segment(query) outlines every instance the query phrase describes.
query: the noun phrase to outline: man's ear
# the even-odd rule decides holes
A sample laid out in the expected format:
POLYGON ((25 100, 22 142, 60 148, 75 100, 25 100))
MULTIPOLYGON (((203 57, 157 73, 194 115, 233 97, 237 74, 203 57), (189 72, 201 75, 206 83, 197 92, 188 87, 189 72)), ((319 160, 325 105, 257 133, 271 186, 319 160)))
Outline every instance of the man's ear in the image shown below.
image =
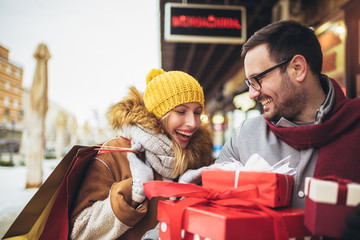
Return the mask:
POLYGON ((308 71, 308 67, 307 62, 304 56, 300 55, 295 55, 290 63, 291 67, 292 67, 293 73, 295 77, 296 81, 301 82, 305 79, 306 76, 308 71))

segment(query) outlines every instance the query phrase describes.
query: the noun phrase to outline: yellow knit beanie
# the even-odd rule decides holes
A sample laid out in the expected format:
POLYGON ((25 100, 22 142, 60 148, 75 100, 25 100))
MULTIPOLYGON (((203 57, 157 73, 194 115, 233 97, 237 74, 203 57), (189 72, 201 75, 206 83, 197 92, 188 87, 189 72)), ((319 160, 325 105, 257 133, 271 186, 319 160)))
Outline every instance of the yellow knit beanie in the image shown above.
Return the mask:
POLYGON ((186 103, 192 102, 196 102, 200 104, 204 111, 204 95, 203 90, 199 83, 193 77, 188 74, 184 72, 178 71, 172 71, 166 72, 162 69, 152 69, 148 74, 146 78, 146 83, 147 85, 144 94, 144 100, 145 106, 148 111, 152 113, 159 119, 165 115, 168 112, 177 106, 186 103))

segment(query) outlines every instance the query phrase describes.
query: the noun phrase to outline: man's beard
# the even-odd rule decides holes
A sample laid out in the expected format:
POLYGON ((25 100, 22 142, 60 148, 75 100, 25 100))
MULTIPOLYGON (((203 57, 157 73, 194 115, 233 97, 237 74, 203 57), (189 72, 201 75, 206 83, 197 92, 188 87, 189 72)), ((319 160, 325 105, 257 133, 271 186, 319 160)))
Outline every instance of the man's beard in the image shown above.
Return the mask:
POLYGON ((264 113, 264 119, 272 121, 276 121, 283 117, 290 121, 297 120, 304 110, 306 103, 306 95, 302 89, 301 89, 292 82, 288 74, 284 72, 281 79, 281 89, 278 91, 281 91, 281 96, 280 94, 281 99, 277 99, 277 103, 273 102, 273 111, 268 114, 264 113))

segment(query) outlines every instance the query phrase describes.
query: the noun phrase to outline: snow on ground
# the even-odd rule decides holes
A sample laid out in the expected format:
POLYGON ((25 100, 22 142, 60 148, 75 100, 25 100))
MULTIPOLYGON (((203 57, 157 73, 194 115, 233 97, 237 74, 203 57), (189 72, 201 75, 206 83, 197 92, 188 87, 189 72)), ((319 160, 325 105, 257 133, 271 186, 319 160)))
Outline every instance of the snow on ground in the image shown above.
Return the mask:
MULTIPOLYGON (((37 189, 25 189, 27 168, 24 166, 18 166, 14 167, 0 167, 0 237, 2 238, 5 234, 13 222, 32 197, 36 193, 37 189)), ((43 179, 45 180, 50 174, 59 162, 59 160, 43 160, 43 172, 44 174, 43 179)))

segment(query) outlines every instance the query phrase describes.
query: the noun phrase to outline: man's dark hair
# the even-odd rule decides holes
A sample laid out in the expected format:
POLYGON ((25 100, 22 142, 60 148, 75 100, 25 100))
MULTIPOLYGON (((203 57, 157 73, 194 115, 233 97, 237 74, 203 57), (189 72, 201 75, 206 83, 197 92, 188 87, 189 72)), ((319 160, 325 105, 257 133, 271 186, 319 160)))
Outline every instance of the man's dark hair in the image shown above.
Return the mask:
MULTIPOLYGON (((244 58, 248 51, 261 44, 266 44, 269 51, 269 55, 272 60, 279 63, 297 54, 304 56, 311 69, 314 74, 320 75, 322 66, 323 57, 320 44, 312 29, 292 20, 286 20, 272 23, 254 33, 243 46, 241 54, 244 58)), ((285 67, 282 69, 284 71, 285 67)))

